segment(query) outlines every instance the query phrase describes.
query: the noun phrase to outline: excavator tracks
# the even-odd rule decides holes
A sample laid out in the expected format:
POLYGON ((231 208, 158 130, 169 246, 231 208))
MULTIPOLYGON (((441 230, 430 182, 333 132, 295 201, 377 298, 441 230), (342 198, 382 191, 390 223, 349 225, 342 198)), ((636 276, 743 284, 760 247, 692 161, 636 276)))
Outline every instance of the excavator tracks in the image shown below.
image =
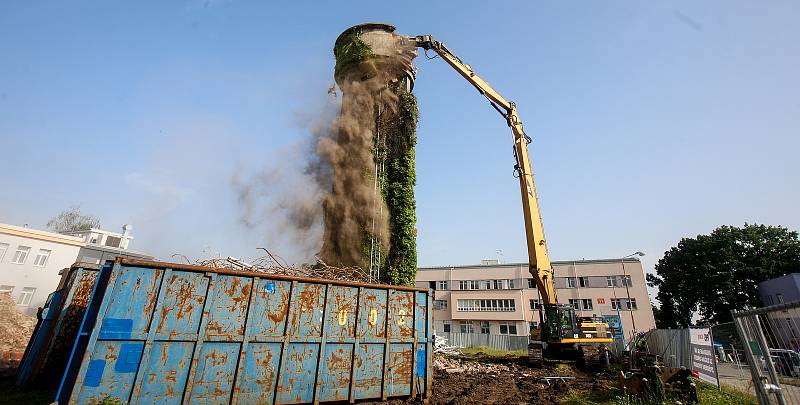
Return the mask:
POLYGON ((542 342, 531 342, 528 346, 528 361, 530 365, 534 367, 538 367, 542 366, 543 362, 543 356, 544 348, 542 342))
POLYGON ((605 348, 591 345, 582 345, 578 347, 579 353, 579 364, 586 370, 598 370, 604 367, 605 348))

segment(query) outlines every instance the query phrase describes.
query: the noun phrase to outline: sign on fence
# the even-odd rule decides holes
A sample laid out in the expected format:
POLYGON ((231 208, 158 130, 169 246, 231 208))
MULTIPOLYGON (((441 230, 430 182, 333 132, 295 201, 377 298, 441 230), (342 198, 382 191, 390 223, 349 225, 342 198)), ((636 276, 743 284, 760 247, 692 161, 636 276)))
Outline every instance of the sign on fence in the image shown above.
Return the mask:
POLYGON ((603 315, 604 322, 608 324, 613 338, 618 339, 624 339, 624 333, 622 323, 619 315, 603 315))
POLYGON ((719 382, 717 373, 716 358, 714 354, 713 343, 711 332, 709 328, 699 328, 697 329, 691 328, 689 332, 690 334, 690 346, 692 367, 694 375, 702 380, 719 387, 719 382))

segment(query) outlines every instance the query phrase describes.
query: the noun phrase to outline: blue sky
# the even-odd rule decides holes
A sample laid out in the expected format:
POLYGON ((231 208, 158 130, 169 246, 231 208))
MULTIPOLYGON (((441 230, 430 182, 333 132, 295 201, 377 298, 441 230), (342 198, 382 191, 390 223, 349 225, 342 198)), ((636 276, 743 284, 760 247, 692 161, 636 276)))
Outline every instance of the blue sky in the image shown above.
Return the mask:
MULTIPOLYGON (((295 2, 278 6, 263 2, 228 1, 118 2, 4 2, 0 7, 0 137, 2 142, 0 222, 43 228, 48 219, 72 204, 100 217, 104 228, 115 229, 128 222, 134 224, 134 248, 167 259, 174 252, 197 258, 216 254, 253 257, 257 246, 267 246, 291 259, 302 256, 278 212, 253 228, 243 227, 233 179, 252 179, 258 171, 279 169, 274 192, 290 193, 306 191, 300 175, 311 134, 331 108, 327 90, 332 83, 332 45, 339 32, 352 25, 370 21, 389 22, 408 35, 429 33, 439 38, 508 98, 517 102, 527 131, 533 137, 532 156, 551 257, 562 260, 617 257, 642 249, 648 270, 679 238, 708 232, 718 225, 756 222, 800 228, 797 156, 800 149, 800 32, 800 3, 790 1, 538 2, 471 2, 395 5, 372 2, 295 2)), ((441 61, 419 58, 416 90, 421 112, 417 158, 418 247, 420 265, 468 264, 503 253, 505 261, 526 261, 524 233, 509 132, 504 122, 469 85, 441 61)))

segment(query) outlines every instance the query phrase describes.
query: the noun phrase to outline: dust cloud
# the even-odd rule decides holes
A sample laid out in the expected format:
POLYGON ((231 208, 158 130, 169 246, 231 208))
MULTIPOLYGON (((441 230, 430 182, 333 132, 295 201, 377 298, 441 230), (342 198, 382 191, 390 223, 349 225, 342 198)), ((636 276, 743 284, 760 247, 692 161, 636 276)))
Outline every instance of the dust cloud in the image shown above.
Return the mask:
POLYGON ((396 63, 389 58, 382 59, 381 63, 363 62, 339 85, 341 94, 338 114, 320 112, 310 133, 309 147, 299 147, 305 163, 301 170, 295 170, 280 160, 248 180, 235 175, 232 181, 241 211, 240 223, 249 228, 255 228, 268 223, 272 231, 267 237, 267 243, 292 244, 291 250, 304 260, 320 259, 331 266, 368 268, 370 240, 373 235, 384 251, 389 249, 389 224, 388 211, 380 189, 376 184, 376 117, 381 114, 395 115, 399 108, 399 98, 390 88, 390 83, 397 81, 398 73, 409 64, 407 54, 397 53, 406 59, 398 58, 396 63))

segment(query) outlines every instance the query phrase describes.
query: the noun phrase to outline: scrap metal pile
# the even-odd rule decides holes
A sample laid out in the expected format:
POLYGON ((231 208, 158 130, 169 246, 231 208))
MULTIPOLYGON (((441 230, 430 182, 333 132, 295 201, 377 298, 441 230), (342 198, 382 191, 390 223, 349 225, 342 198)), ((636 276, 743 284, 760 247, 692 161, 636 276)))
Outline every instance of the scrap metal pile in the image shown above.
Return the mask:
POLYGON ((359 267, 338 267, 329 265, 317 257, 316 264, 303 264, 295 265, 289 264, 279 256, 264 248, 258 248, 266 253, 248 262, 234 257, 218 258, 199 260, 193 262, 183 255, 173 255, 173 257, 179 257, 188 263, 209 268, 259 272, 269 274, 320 279, 359 282, 375 283, 379 281, 371 279, 368 273, 359 267))

